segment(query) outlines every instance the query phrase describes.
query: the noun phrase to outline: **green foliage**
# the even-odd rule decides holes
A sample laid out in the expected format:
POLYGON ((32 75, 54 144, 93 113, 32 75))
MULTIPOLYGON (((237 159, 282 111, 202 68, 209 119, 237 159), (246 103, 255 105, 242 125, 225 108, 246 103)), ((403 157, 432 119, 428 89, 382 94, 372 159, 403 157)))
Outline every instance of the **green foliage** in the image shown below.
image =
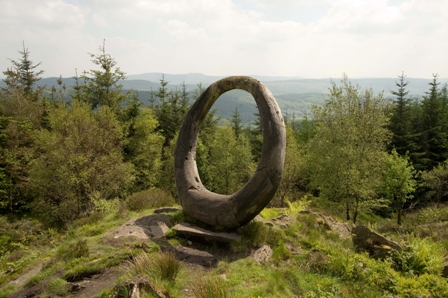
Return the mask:
POLYGON ((437 80, 438 75, 436 73, 433 77, 433 81, 429 83, 430 89, 424 97, 422 103, 421 102, 423 116, 421 126, 421 147, 423 150, 423 156, 421 160, 425 169, 430 170, 441 162, 445 161, 448 156, 447 125, 447 102, 444 102, 440 93, 437 80))
POLYGON ((250 247, 259 247, 264 244, 277 245, 281 242, 282 236, 282 231, 277 228, 265 225, 263 222, 252 221, 247 224, 239 228, 238 231, 243 237, 243 241, 247 242, 250 247))
POLYGON ((389 127, 393 135, 392 136, 390 146, 395 149, 400 156, 405 156, 410 149, 416 147, 415 140, 413 135, 411 107, 411 100, 407 96, 409 92, 405 89, 409 82, 404 80, 406 77, 403 72, 399 78, 399 82, 396 82, 397 91, 391 91, 392 94, 396 96, 392 108, 392 114, 389 127))
POLYGON ((401 215, 404 204, 408 198, 412 198, 416 188, 415 171, 413 167, 409 162, 407 157, 400 157, 394 148, 388 157, 385 168, 383 172, 383 180, 381 188, 381 192, 384 194, 385 198, 394 203, 397 214, 397 224, 401 225, 401 215))
POLYGON ((210 160, 209 169, 212 179, 206 186, 209 190, 223 194, 230 194, 236 191, 244 185, 248 181, 255 171, 255 165, 252 161, 249 142, 245 136, 241 135, 237 139, 231 126, 227 125, 227 126, 218 128, 215 139, 211 145, 210 152, 210 160))
POLYGON ((431 189, 432 193, 429 194, 433 196, 438 205, 440 203, 442 198, 448 196, 448 161, 444 161, 435 167, 431 170, 422 173, 422 179, 424 183, 427 187, 431 189))
POLYGON ((93 211, 95 207, 94 200, 103 199, 111 199, 115 197, 124 195, 132 182, 132 165, 123 162, 120 143, 121 133, 119 123, 109 108, 101 106, 95 114, 91 113, 90 108, 84 103, 75 101, 69 109, 62 107, 55 110, 49 117, 50 130, 42 130, 38 135, 37 140, 41 153, 40 157, 32 161, 32 167, 30 172, 31 182, 37 194, 37 199, 34 211, 48 224, 64 225, 93 211))
POLYGON ((25 219, 21 220, 17 220, 13 222, 9 222, 5 217, 0 217, 0 255, 1 255, 18 250, 27 250, 29 246, 34 245, 42 245, 48 243, 48 239, 46 235, 46 231, 43 229, 41 224, 35 221, 25 219))
POLYGON ((305 189, 306 181, 306 164, 304 156, 304 149, 300 147, 298 142, 294 134, 293 128, 288 124, 286 127, 286 149, 284 166, 282 174, 282 178, 274 200, 269 204, 285 208, 288 201, 292 201, 297 194, 298 188, 305 189))
POLYGON ((387 113, 389 104, 382 94, 374 95, 372 90, 361 91, 359 87, 352 86, 345 74, 340 87, 333 82, 329 97, 325 102, 324 106, 313 108, 316 124, 316 135, 309 141, 307 151, 311 180, 311 186, 319 190, 321 196, 335 201, 342 202, 346 205, 347 219, 351 219, 348 211, 352 211, 352 218, 355 223, 359 210, 368 209, 377 204, 376 191, 381 182, 381 176, 385 163, 384 153, 389 136, 386 126, 388 122, 388 117, 387 113))
POLYGON ((40 66, 41 63, 34 64, 30 59, 30 53, 27 47, 26 49, 23 42, 23 51, 18 51, 21 55, 21 59, 17 61, 10 59, 14 67, 3 72, 6 77, 4 80, 7 86, 6 89, 19 89, 23 90, 25 94, 29 99, 33 100, 37 100, 40 90, 36 91, 35 88, 35 84, 41 79, 40 75, 41 75, 45 72, 43 70, 35 71, 36 68, 40 66))
POLYGON ((89 104, 92 110, 96 109, 103 106, 106 106, 117 115, 119 115, 126 103, 130 102, 134 96, 132 91, 123 92, 123 86, 119 82, 125 79, 125 73, 117 67, 117 63, 105 50, 105 44, 99 48, 100 54, 97 55, 89 53, 92 63, 100 67, 100 70, 96 70, 84 71, 80 79, 83 81, 79 85, 79 78, 75 77, 77 84, 75 87, 75 92, 72 96, 75 101, 81 100, 89 104))
POLYGON ((151 189, 142 191, 135 193, 131 195, 126 199, 126 203, 129 210, 134 211, 139 211, 151 208, 156 208, 166 206, 172 206, 175 202, 173 198, 169 192, 163 190, 157 189, 151 189))
POLYGON ((286 213, 287 214, 296 214, 300 212, 301 211, 306 210, 309 206, 311 201, 309 200, 307 200, 307 196, 306 196, 301 199, 293 202, 292 203, 288 201, 287 200, 288 208, 289 208, 286 213))
POLYGON ((139 191, 156 186, 159 180, 160 171, 162 166, 161 155, 161 150, 163 142, 163 136, 156 131, 158 123, 151 110, 147 108, 139 108, 138 115, 133 118, 129 129, 130 131, 126 139, 124 147, 124 155, 125 161, 131 162, 134 166, 135 180, 133 184, 133 189, 139 191))
POLYGON ((395 269, 400 271, 409 273, 412 275, 421 275, 425 273, 437 275, 440 275, 444 266, 443 248, 440 244, 433 241, 429 238, 420 238, 416 237, 412 234, 407 236, 407 242, 410 246, 409 250, 405 250, 398 252, 394 251, 392 257, 395 269))
POLYGON ((59 259, 66 261, 66 262, 83 257, 88 257, 89 255, 89 250, 86 239, 81 239, 73 243, 69 243, 65 245, 61 245, 58 249, 56 254, 56 258, 59 259))
POLYGON ((429 207, 424 209, 419 212, 418 217, 418 219, 419 223, 426 224, 445 222, 448 221, 448 207, 439 208, 435 207, 429 207))

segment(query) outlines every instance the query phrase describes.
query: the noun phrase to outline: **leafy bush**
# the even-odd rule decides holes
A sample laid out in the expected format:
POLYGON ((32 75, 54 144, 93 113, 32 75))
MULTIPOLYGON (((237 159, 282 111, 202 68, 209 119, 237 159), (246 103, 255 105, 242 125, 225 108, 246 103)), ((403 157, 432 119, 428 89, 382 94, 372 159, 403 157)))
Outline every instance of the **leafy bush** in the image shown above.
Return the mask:
POLYGON ((244 226, 238 229, 239 233, 243 236, 243 240, 247 241, 250 246, 255 247, 259 247, 266 243, 272 245, 278 245, 281 241, 284 235, 282 231, 277 228, 271 227, 264 224, 263 222, 252 221, 244 226))
POLYGON ((310 206, 311 201, 307 199, 307 198, 306 194, 302 199, 294 201, 294 202, 287 201, 287 202, 289 209, 288 211, 287 209, 287 214, 296 214, 306 209, 310 206))
POLYGON ((398 251, 392 251, 391 259, 394 265, 394 268, 399 271, 419 275, 426 273, 439 275, 442 271, 444 266, 443 248, 440 244, 435 242, 428 238, 420 238, 416 237, 412 234, 407 235, 407 241, 410 245, 409 249, 398 251))
POLYGON ((434 207, 430 207, 432 208, 426 208, 422 210, 419 214, 418 218, 421 222, 426 224, 431 223, 435 223, 448 221, 448 207, 440 208, 434 207))
POLYGON ((165 206, 172 206, 175 202, 170 193, 159 189, 148 189, 150 190, 141 191, 133 194, 127 198, 126 203, 130 211, 139 211, 151 208, 155 208, 165 206))
POLYGON ((45 232, 42 228, 42 225, 37 222, 24 219, 11 223, 7 221, 5 217, 0 217, 0 255, 4 255, 8 252, 19 250, 26 250, 27 247, 32 244, 38 245, 48 242, 48 238, 45 236, 45 232))
POLYGON ((74 227, 78 227, 86 225, 90 225, 94 224, 98 222, 104 218, 104 214, 100 212, 96 211, 87 216, 88 217, 82 217, 74 221, 73 224, 74 227))
POLYGON ((81 239, 74 243, 70 243, 66 245, 61 245, 58 249, 56 256, 56 258, 61 260, 68 261, 79 258, 84 257, 88 257, 89 255, 89 251, 88 247, 87 242, 85 239, 81 239))

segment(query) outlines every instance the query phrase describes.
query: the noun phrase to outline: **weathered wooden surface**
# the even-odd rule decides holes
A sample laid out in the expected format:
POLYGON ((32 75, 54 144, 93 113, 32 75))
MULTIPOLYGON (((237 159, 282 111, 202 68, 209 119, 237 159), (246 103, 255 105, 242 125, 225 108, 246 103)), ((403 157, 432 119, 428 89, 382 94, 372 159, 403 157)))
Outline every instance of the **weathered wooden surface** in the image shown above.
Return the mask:
POLYGON ((187 214, 199 221, 212 226, 217 226, 227 229, 232 229, 246 224, 258 214, 267 205, 274 195, 279 185, 284 163, 286 141, 284 120, 280 109, 271 92, 259 81, 247 76, 234 76, 217 81, 207 88, 194 104, 188 113, 179 134, 175 152, 175 174, 177 189, 181 205, 187 214), (255 99, 260 115, 263 132, 263 141, 262 152, 257 170, 250 180, 239 190, 235 193, 230 195, 224 195, 211 192, 204 187, 199 176, 196 161, 196 146, 201 125, 214 102, 224 93, 234 89, 240 89, 249 92, 255 99))

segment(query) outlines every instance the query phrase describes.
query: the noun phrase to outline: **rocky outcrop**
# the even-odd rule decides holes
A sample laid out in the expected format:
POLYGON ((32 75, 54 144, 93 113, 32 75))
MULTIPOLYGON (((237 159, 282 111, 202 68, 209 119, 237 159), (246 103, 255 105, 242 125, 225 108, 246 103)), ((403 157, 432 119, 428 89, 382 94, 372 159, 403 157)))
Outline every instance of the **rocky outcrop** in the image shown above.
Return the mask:
POLYGON ((273 252, 272 248, 268 245, 265 244, 258 249, 253 252, 252 255, 253 258, 256 263, 261 263, 265 262, 269 260, 273 253, 273 252))
POLYGON ((314 212, 310 210, 304 210, 299 212, 302 214, 311 214, 315 216, 316 218, 316 228, 320 227, 324 229, 325 230, 334 232, 338 234, 340 238, 346 238, 350 236, 352 232, 352 230, 348 224, 349 223, 343 223, 336 220, 329 216, 324 215, 320 213, 314 212))
POLYGON ((169 215, 159 214, 151 214, 151 215, 142 217, 137 219, 133 219, 125 223, 113 231, 112 230, 113 238, 128 237, 134 237, 138 239, 151 239, 155 240, 163 238, 166 234, 172 225, 169 215))
POLYGON ((399 251, 403 248, 397 243, 388 239, 382 235, 362 225, 359 225, 352 229, 353 238, 353 243, 355 247, 356 251, 367 251, 371 257, 378 259, 383 259, 387 258, 390 254, 391 250, 397 250, 399 251))

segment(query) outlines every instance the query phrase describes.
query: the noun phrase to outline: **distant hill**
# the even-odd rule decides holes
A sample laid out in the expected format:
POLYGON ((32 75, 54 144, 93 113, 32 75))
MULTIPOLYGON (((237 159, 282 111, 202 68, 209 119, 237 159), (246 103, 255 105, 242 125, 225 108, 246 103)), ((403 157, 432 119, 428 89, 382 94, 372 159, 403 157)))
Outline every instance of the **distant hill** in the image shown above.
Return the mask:
MULTIPOLYGON (((331 85, 331 79, 305 79, 298 77, 264 76, 252 75, 266 85, 276 98, 285 117, 292 118, 301 118, 306 114, 310 112, 312 104, 322 104, 331 85)), ((149 105, 149 90, 157 91, 160 86, 160 81, 162 77, 170 83, 166 86, 170 90, 180 89, 180 83, 185 82, 190 93, 200 82, 204 88, 224 76, 208 76, 200 73, 178 74, 146 73, 134 75, 128 75, 126 80, 121 83, 125 89, 138 92, 142 101, 149 105)), ((237 107, 244 123, 254 120, 254 115, 257 111, 254 99, 246 91, 234 90, 222 95, 212 107, 217 109, 217 115, 228 120, 237 107)), ((397 90, 395 83, 399 78, 371 78, 353 79, 349 78, 350 82, 363 88, 372 88, 375 93, 384 92, 384 96, 392 98, 391 90, 397 90)), ((429 89, 430 79, 407 78, 408 84, 406 88, 411 96, 421 98, 429 89)), ((39 85, 48 87, 57 86, 57 77, 50 77, 39 80, 39 85)), ((63 78, 64 85, 71 88, 75 83, 74 78, 63 78)), ((447 83, 448 79, 439 79, 440 84, 447 83)), ((337 77, 334 81, 339 84, 341 79, 337 77)), ((4 86, 4 82, 0 80, 0 87, 4 86)))

